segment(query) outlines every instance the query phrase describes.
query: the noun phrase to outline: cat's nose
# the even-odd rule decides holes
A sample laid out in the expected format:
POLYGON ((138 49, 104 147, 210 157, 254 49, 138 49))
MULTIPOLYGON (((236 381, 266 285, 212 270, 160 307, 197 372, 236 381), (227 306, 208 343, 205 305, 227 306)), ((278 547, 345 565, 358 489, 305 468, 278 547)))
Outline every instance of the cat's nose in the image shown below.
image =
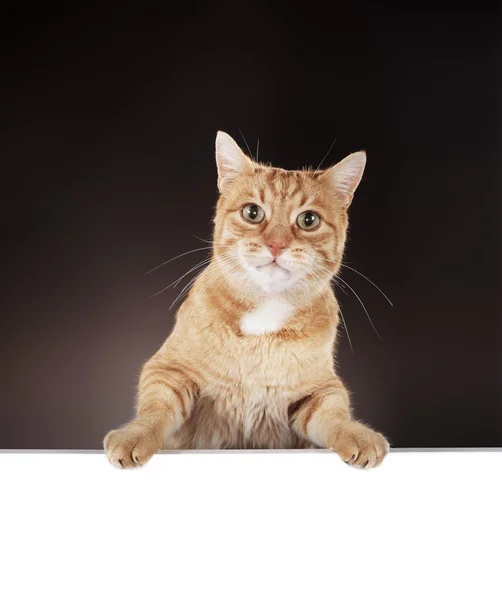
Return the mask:
POLYGON ((278 257, 282 251, 286 248, 286 244, 284 241, 280 240, 276 240, 274 241, 268 242, 268 246, 274 258, 278 257))

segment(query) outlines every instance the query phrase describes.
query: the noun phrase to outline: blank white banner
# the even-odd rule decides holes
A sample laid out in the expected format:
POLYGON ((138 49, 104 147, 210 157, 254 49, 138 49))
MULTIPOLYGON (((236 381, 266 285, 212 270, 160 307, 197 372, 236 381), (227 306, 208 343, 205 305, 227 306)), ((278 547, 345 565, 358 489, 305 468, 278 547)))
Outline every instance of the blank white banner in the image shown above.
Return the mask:
POLYGON ((0 597, 9 600, 38 598, 73 599, 233 599, 384 598, 388 600, 439 599, 500 600, 502 593, 501 577, 502 505, 502 452, 393 452, 378 470, 361 471, 348 467, 330 452, 233 452, 160 454, 142 469, 121 472, 108 464, 102 453, 0 453, 0 597))

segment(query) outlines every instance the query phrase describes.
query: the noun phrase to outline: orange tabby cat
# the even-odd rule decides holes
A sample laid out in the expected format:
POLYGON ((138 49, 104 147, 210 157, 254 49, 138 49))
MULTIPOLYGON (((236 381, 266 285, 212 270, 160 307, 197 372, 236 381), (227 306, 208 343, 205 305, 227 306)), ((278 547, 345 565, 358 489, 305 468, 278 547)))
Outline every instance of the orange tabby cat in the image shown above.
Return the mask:
POLYGON ((340 312, 329 281, 340 269, 348 222, 347 211, 364 170, 367 156, 361 151, 350 155, 333 167, 325 170, 288 171, 259 164, 247 157, 231 137, 220 131, 216 139, 219 197, 216 210, 212 261, 195 283, 177 315, 175 327, 159 351, 144 365, 140 376, 136 419, 105 436, 104 447, 111 463, 122 468, 143 465, 158 449, 275 448, 330 448, 348 463, 365 469, 379 465, 390 447, 382 435, 351 418, 348 392, 334 371, 333 352, 340 312))

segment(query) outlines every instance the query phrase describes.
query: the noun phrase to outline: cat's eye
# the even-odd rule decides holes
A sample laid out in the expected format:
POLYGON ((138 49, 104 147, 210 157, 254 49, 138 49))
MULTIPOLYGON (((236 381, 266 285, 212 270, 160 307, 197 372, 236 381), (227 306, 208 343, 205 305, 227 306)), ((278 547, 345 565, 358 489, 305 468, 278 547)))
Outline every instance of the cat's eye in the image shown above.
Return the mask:
POLYGON ((320 226, 321 220, 320 216, 316 213, 311 211, 305 211, 298 216, 296 222, 299 228, 303 230, 311 231, 316 229, 320 226))
POLYGON ((257 224, 262 222, 265 218, 265 214, 262 208, 256 204, 246 204, 242 209, 241 213, 244 219, 249 222, 257 224))

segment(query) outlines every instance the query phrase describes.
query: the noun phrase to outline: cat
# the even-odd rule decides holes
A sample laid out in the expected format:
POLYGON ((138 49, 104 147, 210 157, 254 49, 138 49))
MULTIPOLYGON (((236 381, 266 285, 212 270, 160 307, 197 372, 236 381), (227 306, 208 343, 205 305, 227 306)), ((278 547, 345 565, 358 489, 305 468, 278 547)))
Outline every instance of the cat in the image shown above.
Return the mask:
POLYGON ((363 469, 379 465, 390 448, 384 436, 352 418, 348 391, 335 372, 333 355, 340 311, 329 280, 340 270, 348 223, 348 209, 366 166, 366 153, 354 152, 330 169, 290 171, 261 164, 246 156, 229 134, 219 131, 215 140, 219 196, 215 213, 212 258, 207 268, 200 274, 178 312, 172 333, 154 356, 146 362, 140 374, 136 418, 121 428, 108 433, 103 442, 107 457, 114 466, 125 468, 143 465, 160 449, 243 449, 330 448, 349 464, 363 469))

